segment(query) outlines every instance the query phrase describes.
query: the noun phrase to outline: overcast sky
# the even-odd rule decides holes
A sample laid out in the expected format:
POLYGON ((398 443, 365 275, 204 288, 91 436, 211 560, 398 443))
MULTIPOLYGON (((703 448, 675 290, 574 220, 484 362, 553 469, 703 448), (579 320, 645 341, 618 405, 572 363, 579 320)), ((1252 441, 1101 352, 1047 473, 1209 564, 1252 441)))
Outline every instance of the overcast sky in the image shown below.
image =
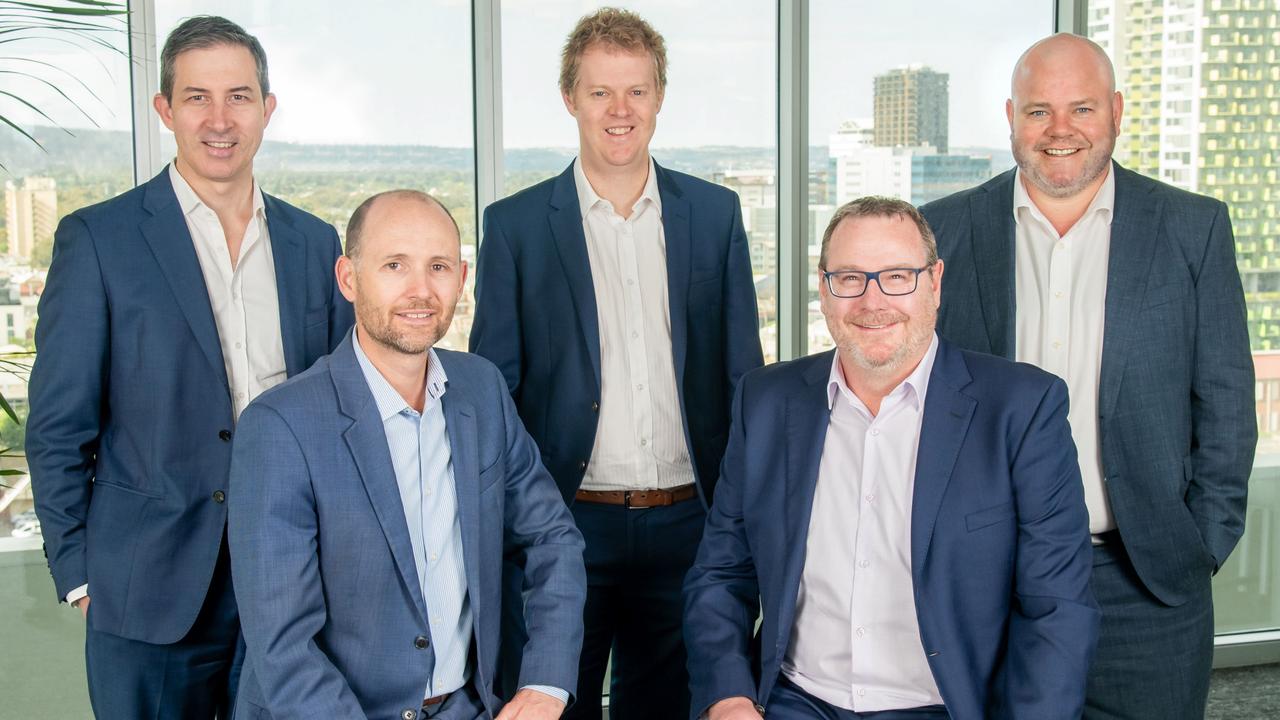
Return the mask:
MULTIPOLYGON (((162 38, 182 17, 216 11, 238 22, 260 38, 268 54, 272 85, 280 107, 268 130, 268 139, 296 142, 469 146, 472 142, 470 3, 464 0, 334 2, 291 0, 157 0, 156 23, 162 38)), ((950 145, 1003 147, 1009 141, 1003 106, 1013 61, 1028 44, 1052 31, 1052 0, 985 0, 980 18, 970 5, 951 6, 925 0, 886 3, 857 0, 813 0, 810 12, 810 142, 820 146, 843 119, 871 116, 873 76, 900 65, 925 64, 950 75, 950 145)), ((669 86, 654 142, 656 146, 774 145, 776 133, 776 3, 772 0, 645 0, 628 3, 664 34, 669 47, 669 86)), ((502 0, 504 142, 508 147, 575 146, 577 132, 558 95, 559 47, 576 19, 600 4, 581 0, 502 0)), ((104 127, 129 128, 129 88, 125 58, 58 46, 28 46, 28 56, 67 67, 106 100, 106 107, 69 88, 104 127)), ((47 97, 43 103, 59 121, 75 128, 88 125, 61 102, 47 97)), ((38 98, 42 92, 31 86, 24 92, 38 98)))

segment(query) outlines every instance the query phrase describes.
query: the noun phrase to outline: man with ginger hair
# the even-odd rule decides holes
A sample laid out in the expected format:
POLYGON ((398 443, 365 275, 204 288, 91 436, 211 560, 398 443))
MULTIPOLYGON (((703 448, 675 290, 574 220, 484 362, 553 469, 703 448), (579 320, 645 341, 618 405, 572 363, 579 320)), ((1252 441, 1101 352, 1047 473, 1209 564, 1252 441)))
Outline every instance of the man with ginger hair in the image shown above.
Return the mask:
POLYGON ((1111 160, 1124 109, 1106 52, 1088 39, 1061 33, 1035 43, 1017 62, 1006 107, 1017 168, 974 188, 923 207, 949 271, 938 327, 942 335, 960 346, 1033 363, 1066 379, 1071 393, 1071 424, 1079 455, 1093 543, 1093 590, 1103 613, 1102 631, 1087 691, 1086 718, 1203 718, 1213 651, 1212 575, 1226 560, 1243 531, 1246 491, 1255 446, 1254 381, 1244 302, 1227 207, 1221 202, 1133 174, 1111 160))
MULTIPOLYGON (((579 702, 568 710, 567 718, 599 718, 602 679, 612 649, 611 718, 683 718, 690 703, 681 628, 681 582, 692 562, 726 443, 732 394, 739 376, 762 363, 750 259, 737 196, 728 190, 655 164, 648 151, 666 86, 666 50, 661 35, 634 13, 607 7, 579 20, 563 50, 560 89, 566 109, 578 121, 580 155, 563 173, 487 208, 478 265, 476 314, 470 349, 492 360, 503 373, 521 415, 583 533, 588 581, 584 646, 578 681, 579 702)), ((519 573, 508 571, 507 618, 518 617, 519 573)), ((511 622, 504 653, 517 658, 522 640, 511 622)))

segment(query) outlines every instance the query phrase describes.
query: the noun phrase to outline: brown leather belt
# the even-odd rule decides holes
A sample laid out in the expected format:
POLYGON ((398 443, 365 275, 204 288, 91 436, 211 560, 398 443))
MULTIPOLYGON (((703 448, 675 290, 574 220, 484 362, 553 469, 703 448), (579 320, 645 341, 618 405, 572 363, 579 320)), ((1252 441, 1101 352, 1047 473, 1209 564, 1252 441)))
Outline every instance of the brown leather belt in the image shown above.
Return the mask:
POLYGON ((424 699, 422 703, 423 708, 433 707, 442 703, 450 697, 451 693, 444 693, 444 694, 424 699))
POLYGON ((691 483, 670 490, 656 489, 621 491, 604 491, 578 490, 575 495, 576 501, 581 502, 624 506, 628 508, 639 509, 668 506, 695 498, 697 494, 695 484, 691 483))

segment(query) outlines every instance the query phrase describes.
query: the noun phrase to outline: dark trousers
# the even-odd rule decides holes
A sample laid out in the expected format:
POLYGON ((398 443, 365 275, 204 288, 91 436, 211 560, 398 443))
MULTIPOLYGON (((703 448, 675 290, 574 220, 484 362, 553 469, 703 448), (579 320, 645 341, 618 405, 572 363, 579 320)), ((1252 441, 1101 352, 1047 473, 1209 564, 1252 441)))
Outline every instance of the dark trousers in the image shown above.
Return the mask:
POLYGON ((834 706, 809 694, 791 682, 784 676, 779 676, 765 706, 767 720, 943 720, 950 716, 943 706, 930 706, 910 709, 867 712, 858 712, 834 706))
MULTIPOLYGON (((231 717, 244 651, 231 577, 228 549, 224 538, 209 592, 193 626, 180 641, 167 645, 155 645, 89 629, 86 634, 86 664, 91 705, 95 716, 102 719, 199 720, 231 717)), ((90 586, 90 615, 94 608, 90 586)))
POLYGON ((1088 680, 1085 718, 1092 720, 1201 720, 1205 713, 1213 651, 1213 614, 1210 576, 1204 577, 1201 589, 1187 602, 1174 608, 1164 605, 1144 588, 1117 537, 1116 541, 1094 548, 1091 586, 1102 613, 1101 634, 1088 680))
POLYGON ((571 509, 586 544, 584 557, 589 587, 584 612, 584 645, 579 669, 577 700, 563 716, 564 720, 598 720, 601 716, 601 696, 603 681, 612 650, 609 714, 611 720, 682 720, 689 715, 690 694, 682 632, 682 587, 684 575, 693 563, 705 520, 705 512, 696 498, 665 507, 642 509, 578 502, 571 509))

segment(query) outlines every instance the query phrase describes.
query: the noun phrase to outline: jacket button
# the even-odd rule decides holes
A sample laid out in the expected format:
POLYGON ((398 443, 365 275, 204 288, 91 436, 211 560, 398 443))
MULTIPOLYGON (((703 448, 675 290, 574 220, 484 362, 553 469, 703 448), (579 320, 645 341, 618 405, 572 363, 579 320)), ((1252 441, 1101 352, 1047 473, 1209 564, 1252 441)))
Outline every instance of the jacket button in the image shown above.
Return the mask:
POLYGON ((224 429, 219 431, 218 436, 221 440, 225 442, 229 442, 232 437, 232 432, 226 429, 224 429))
POLYGON ((421 650, 426 649, 429 645, 429 640, 424 636, 419 635, 414 640, 414 647, 421 650))
POLYGON ((599 412, 600 406, 598 402, 593 401, 591 407, 592 411, 595 412, 599 412))
POLYGON ((417 717, 417 712, 411 709, 406 709, 402 711, 401 716, 402 720, 415 720, 417 717))
POLYGON ((212 494, 213 501, 220 504, 225 502, 226 495, 223 490, 215 490, 212 494))
POLYGON ((579 470, 585 471, 587 467, 587 461, 583 460, 578 463, 578 466, 579 470))

